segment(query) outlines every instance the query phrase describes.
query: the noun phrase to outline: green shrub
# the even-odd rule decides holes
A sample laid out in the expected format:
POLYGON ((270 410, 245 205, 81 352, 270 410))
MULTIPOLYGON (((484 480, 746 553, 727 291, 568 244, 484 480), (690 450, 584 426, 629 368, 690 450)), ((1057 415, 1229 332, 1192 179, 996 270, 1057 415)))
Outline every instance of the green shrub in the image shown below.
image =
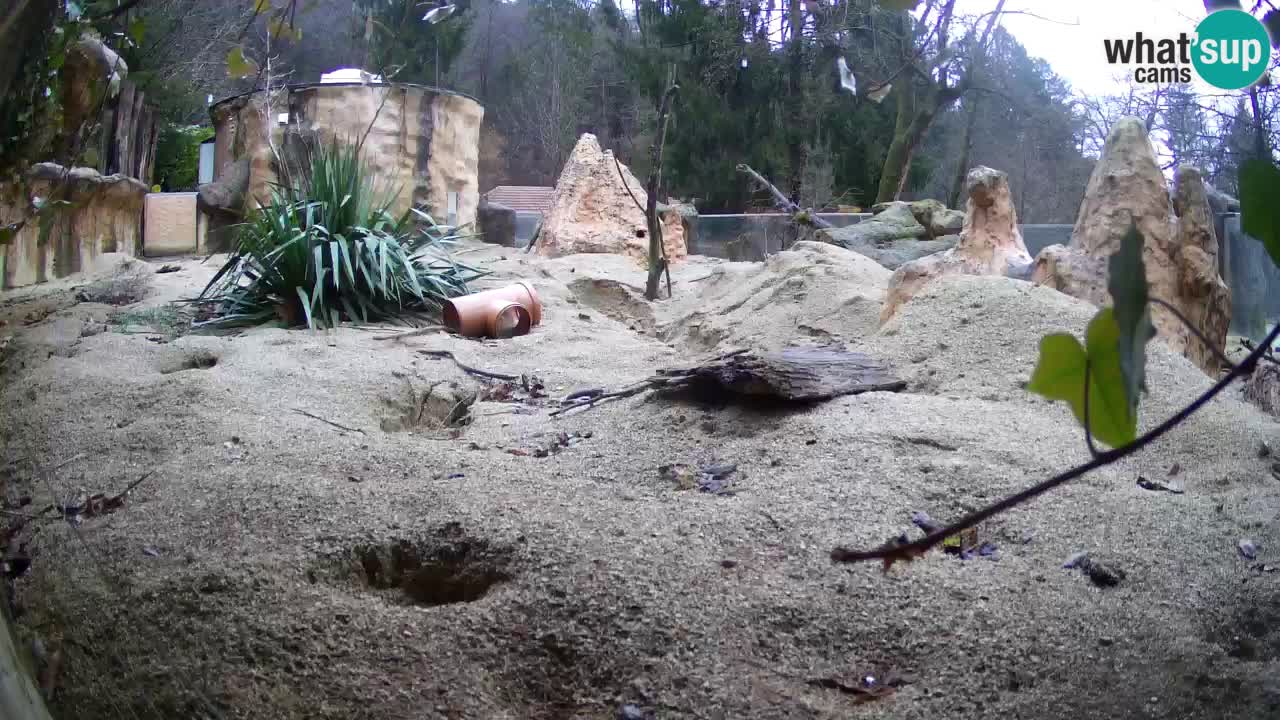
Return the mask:
POLYGON ((169 126, 162 131, 157 141, 155 164, 155 181, 166 192, 195 190, 198 184, 199 160, 199 148, 204 141, 214 136, 214 129, 195 126, 169 126))
POLYGON ((360 159, 354 147, 333 143, 313 150, 296 186, 275 185, 270 203, 254 212, 238 230, 238 248, 196 300, 212 310, 213 317, 201 325, 257 324, 278 317, 286 326, 333 327, 344 319, 369 322, 422 313, 438 314, 445 299, 468 293, 467 282, 486 273, 451 260, 445 251, 456 239, 428 215, 414 208, 395 218, 389 209, 396 194, 377 184, 370 167, 360 159))

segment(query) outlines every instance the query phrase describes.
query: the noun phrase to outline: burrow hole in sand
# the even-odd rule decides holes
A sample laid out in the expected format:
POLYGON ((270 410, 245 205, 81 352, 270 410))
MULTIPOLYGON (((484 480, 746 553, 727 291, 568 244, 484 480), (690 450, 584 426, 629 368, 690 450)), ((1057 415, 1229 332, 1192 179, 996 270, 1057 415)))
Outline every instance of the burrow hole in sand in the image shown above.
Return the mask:
POLYGON ((208 370, 217 365, 218 359, 213 353, 198 351, 187 355, 181 358, 164 363, 159 369, 160 374, 170 374, 190 370, 208 370))
POLYGON ((359 567, 358 577, 364 586, 374 591, 398 591, 389 595, 389 599, 399 603, 435 606, 476 601, 486 596, 494 586, 511 579, 513 548, 495 545, 467 533, 459 524, 448 524, 429 537, 416 541, 399 539, 384 543, 358 546, 353 550, 359 567))

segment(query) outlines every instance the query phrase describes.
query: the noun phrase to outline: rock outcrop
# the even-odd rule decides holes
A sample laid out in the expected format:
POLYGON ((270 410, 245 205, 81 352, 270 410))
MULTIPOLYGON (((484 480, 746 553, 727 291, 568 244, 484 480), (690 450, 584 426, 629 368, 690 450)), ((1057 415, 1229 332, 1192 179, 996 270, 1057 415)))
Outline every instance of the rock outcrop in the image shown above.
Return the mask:
POLYGON ((1172 197, 1141 119, 1125 118, 1114 127, 1087 187, 1069 246, 1051 246, 1039 253, 1031 280, 1101 306, 1110 303, 1107 281, 1108 259, 1115 253, 1132 222, 1145 237, 1144 257, 1151 296, 1172 305, 1210 341, 1212 348, 1199 340, 1166 308, 1153 304, 1151 316, 1159 337, 1210 375, 1218 370, 1217 351, 1224 349, 1231 310, 1230 292, 1218 272, 1218 247, 1208 193, 1199 171, 1189 167, 1179 167, 1172 197))
POLYGON ((482 199, 477 210, 477 224, 481 239, 485 242, 506 247, 516 247, 516 213, 514 209, 497 203, 491 203, 482 199))
POLYGON ((252 157, 245 156, 227 165, 217 180, 199 186, 197 194, 197 211, 207 216, 207 241, 209 249, 215 252, 229 252, 234 246, 235 226, 243 220, 246 211, 252 173, 252 157))
MULTIPOLYGON (((565 166, 557 183, 554 203, 542 226, 536 248, 538 254, 551 257, 580 253, 608 253, 623 254, 642 262, 647 260, 649 245, 645 214, 641 209, 648 202, 644 186, 627 168, 616 161, 612 152, 601 149, 594 135, 584 133, 579 140, 565 166)), ((669 207, 659 214, 663 232, 663 242, 668 260, 678 260, 688 254, 680 212, 675 208, 669 207)))
POLYGON ((141 181, 121 175, 103 176, 91 168, 64 168, 53 163, 39 163, 28 172, 25 185, 16 183, 0 185, 0 226, 25 218, 34 198, 55 198, 67 200, 70 204, 59 209, 46 243, 40 243, 39 221, 30 220, 10 243, 2 248, 4 255, 3 288, 9 288, 30 285, 69 275, 91 266, 91 261, 101 254, 113 252, 135 255, 140 247, 144 199, 148 189, 141 181))
POLYGON ((962 230, 965 213, 957 210, 948 209, 942 202, 934 199, 926 199, 914 201, 894 201, 873 205, 871 210, 877 217, 889 208, 906 206, 916 220, 926 231, 925 237, 931 240, 957 234, 962 230))
POLYGON ((976 167, 967 176, 967 200, 965 218, 959 239, 954 248, 908 262, 897 269, 891 277, 881 317, 881 323, 888 321, 901 306, 932 280, 946 275, 994 275, 1019 277, 1027 273, 1032 260, 1022 240, 1006 174, 988 167, 976 167))
POLYGON ((854 225, 843 228, 818 229, 814 234, 814 239, 856 252, 872 259, 889 270, 895 270, 902 265, 913 260, 954 248, 959 240, 959 235, 942 236, 934 240, 920 239, 892 240, 880 243, 868 242, 847 231, 858 226, 854 225))
POLYGON ((818 239, 855 251, 860 247, 874 247, 901 240, 913 241, 927 238, 929 230, 918 221, 907 203, 892 203, 884 206, 881 211, 872 217, 847 227, 822 229, 815 234, 818 239))
POLYGON ((64 126, 75 131, 95 119, 105 96, 113 84, 118 90, 130 70, 122 58, 98 39, 84 38, 68 47, 60 74, 64 126))

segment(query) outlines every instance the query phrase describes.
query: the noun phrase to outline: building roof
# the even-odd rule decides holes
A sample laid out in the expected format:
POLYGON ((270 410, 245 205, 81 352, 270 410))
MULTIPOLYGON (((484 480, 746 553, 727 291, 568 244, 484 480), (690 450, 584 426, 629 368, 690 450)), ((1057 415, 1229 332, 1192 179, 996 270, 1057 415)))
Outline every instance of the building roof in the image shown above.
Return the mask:
MULTIPOLYGON (((445 89, 433 86, 411 83, 394 82, 390 83, 336 82, 323 83, 312 82, 310 83, 292 84, 282 87, 289 91, 302 90, 319 87, 337 87, 346 86, 353 87, 368 86, 400 88, 415 88, 430 93, 442 95, 449 95, 469 99, 479 104, 479 100, 472 96, 458 91, 445 89)), ((257 89, 228 96, 211 103, 208 108, 211 112, 217 106, 242 98, 265 92, 262 87, 257 89)))
POLYGON ((555 188, 539 186, 497 186, 484 195, 489 202, 507 207, 519 212, 536 212, 545 214, 549 212, 554 202, 555 188))

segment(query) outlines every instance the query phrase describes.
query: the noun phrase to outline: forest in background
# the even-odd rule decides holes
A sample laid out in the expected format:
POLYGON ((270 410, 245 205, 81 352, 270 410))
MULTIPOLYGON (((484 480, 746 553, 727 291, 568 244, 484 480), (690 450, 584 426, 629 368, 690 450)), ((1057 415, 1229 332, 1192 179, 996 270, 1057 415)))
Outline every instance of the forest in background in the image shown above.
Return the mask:
MULTIPOLYGON (((643 176, 661 94, 672 79, 681 86, 668 133, 664 175, 665 194, 695 201, 702 212, 735 212, 766 204, 734 168, 746 162, 805 206, 862 205, 890 198, 933 197, 957 205, 965 170, 982 163, 1008 172, 1023 222, 1073 222, 1095 156, 1114 121, 1129 114, 1145 119, 1166 164, 1196 163, 1219 190, 1234 192, 1236 170, 1243 159, 1276 148, 1278 95, 1273 87, 1260 88, 1252 97, 1200 95, 1188 86, 1129 85, 1108 97, 1083 96, 1027 51, 998 22, 1004 0, 991 0, 991 11, 975 17, 956 14, 954 0, 927 0, 911 15, 875 0, 637 0, 623 7, 610 0, 459 0, 455 14, 439 25, 422 22, 422 4, 411 0, 299 0, 287 36, 273 39, 269 19, 246 0, 141 0, 119 18, 122 27, 146 29, 120 51, 136 81, 170 127, 161 146, 182 147, 181 138, 204 137, 185 128, 208 124, 207 101, 248 90, 258 78, 234 79, 228 75, 228 52, 243 45, 247 56, 271 61, 273 83, 307 83, 338 67, 360 67, 398 81, 436 85, 470 94, 485 105, 481 166, 482 190, 498 184, 552 185, 580 133, 591 132, 643 176), (842 87, 838 61, 847 60, 858 92, 842 87)), ((190 163, 161 157, 157 168, 180 167, 161 179, 169 190, 190 183, 190 163)))

